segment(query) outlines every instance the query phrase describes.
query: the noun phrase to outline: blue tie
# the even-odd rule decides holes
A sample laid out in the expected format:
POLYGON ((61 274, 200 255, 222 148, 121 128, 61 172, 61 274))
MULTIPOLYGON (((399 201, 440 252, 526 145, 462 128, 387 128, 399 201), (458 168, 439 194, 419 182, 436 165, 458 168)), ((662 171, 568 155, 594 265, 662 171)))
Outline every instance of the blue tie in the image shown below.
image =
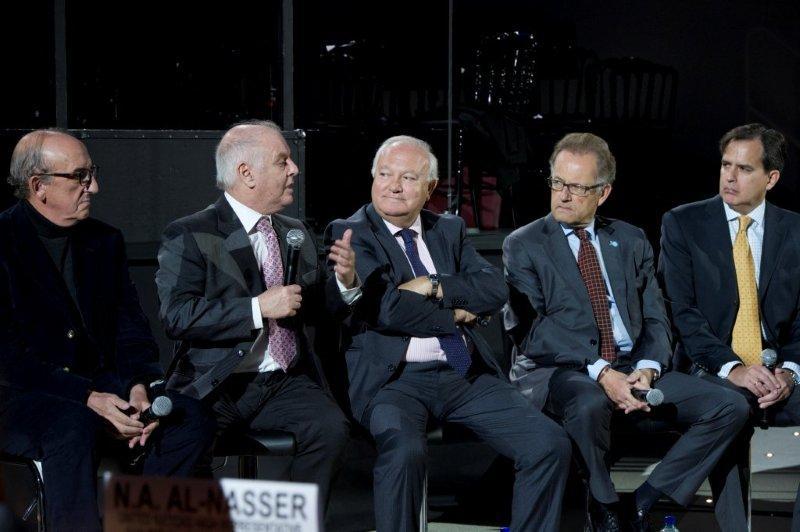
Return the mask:
MULTIPOLYGON (((456 372, 463 376, 466 374, 471 364, 471 358, 464 341, 459 334, 449 334, 444 336, 438 337, 441 349, 445 354, 447 361, 456 372)), ((403 240, 405 245, 405 252, 412 266, 414 273, 417 277, 422 276, 427 276, 429 273, 419 257, 418 249, 414 239, 416 232, 410 229, 402 229, 399 233, 403 240)))

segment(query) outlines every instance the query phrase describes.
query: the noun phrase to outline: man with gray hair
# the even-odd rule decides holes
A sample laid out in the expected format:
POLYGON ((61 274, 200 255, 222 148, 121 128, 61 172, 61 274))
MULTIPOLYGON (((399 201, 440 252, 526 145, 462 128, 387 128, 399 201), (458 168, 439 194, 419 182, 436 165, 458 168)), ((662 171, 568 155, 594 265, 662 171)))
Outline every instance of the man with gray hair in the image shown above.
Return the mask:
POLYGON ((38 130, 24 135, 13 150, 9 180, 20 202, 0 215, 0 451, 42 462, 48 530, 100 530, 96 492, 97 454, 98 446, 122 457, 129 450, 140 455, 149 439, 155 440, 144 460, 145 475, 188 475, 205 448, 202 441, 212 432, 196 403, 176 398, 174 412, 181 415, 153 433, 158 423, 143 424, 138 417, 150 404, 146 386, 161 375, 157 350, 128 271, 123 238, 118 230, 89 217, 93 196, 99 192, 98 171, 83 143, 63 130, 38 130))
POLYGON ((327 503, 332 476, 337 469, 348 435, 348 423, 327 389, 317 354, 329 348, 316 335, 316 327, 323 319, 348 315, 351 304, 359 295, 349 232, 334 243, 328 257, 335 269, 330 277, 319 263, 315 237, 303 222, 278 213, 293 202, 293 186, 298 170, 280 129, 270 121, 249 121, 234 126, 223 135, 216 152, 217 184, 224 192, 214 205, 169 224, 163 235, 156 281, 161 305, 160 315, 168 335, 177 341, 176 354, 166 387, 202 401, 213 413, 219 434, 228 430, 286 430, 296 435, 297 449, 290 471, 290 480, 319 484, 322 505, 327 503), (298 264, 288 264, 287 236, 300 241, 298 264), (296 266, 296 279, 284 287, 284 269, 296 266))
POLYGON ((375 515, 378 532, 417 530, 425 526, 423 503, 426 473, 426 428, 430 418, 466 426, 501 454, 515 461, 516 479, 513 498, 511 528, 516 531, 558 530, 563 489, 569 467, 570 444, 562 429, 535 409, 508 383, 488 344, 472 329, 479 317, 485 319, 500 310, 508 294, 500 271, 480 256, 466 237, 464 221, 456 216, 435 214, 422 208, 437 184, 437 161, 427 143, 412 137, 400 136, 387 139, 377 151, 372 168, 372 201, 346 220, 336 220, 326 230, 326 242, 332 245, 352 231, 352 246, 358 256, 357 272, 363 283, 363 295, 348 323, 344 341, 353 417, 373 435, 379 453, 374 471, 375 515))
POLYGON ((511 379, 533 404, 559 419, 579 450, 579 461, 588 479, 592 531, 620 530, 619 499, 608 471, 612 457, 619 454, 611 434, 627 428, 627 433, 670 428, 684 433, 637 491, 626 516, 633 531, 649 531, 648 511, 662 495, 686 506, 747 419, 747 404, 737 394, 670 370, 671 331, 661 292, 655 279, 652 247, 641 229, 620 221, 596 216, 596 211, 609 197, 615 177, 616 163, 605 140, 590 133, 570 133, 556 144, 550 160, 551 213, 517 230, 507 237, 502 248, 510 297, 504 318, 515 345, 511 379))

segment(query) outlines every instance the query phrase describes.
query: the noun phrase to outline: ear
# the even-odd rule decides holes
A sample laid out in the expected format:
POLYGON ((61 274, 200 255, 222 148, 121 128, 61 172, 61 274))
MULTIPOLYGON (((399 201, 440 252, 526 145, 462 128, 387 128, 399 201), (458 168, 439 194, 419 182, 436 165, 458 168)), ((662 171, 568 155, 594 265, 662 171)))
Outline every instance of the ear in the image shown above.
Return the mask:
POLYGON ((238 180, 242 181, 245 186, 251 189, 255 187, 255 177, 251 169, 247 163, 242 162, 237 165, 236 170, 238 180))
POLYGON ((427 192, 427 199, 431 199, 430 198, 438 183, 438 180, 428 181, 427 192))
POLYGON ((28 180, 28 189, 31 194, 37 197, 43 204, 46 200, 46 195, 47 183, 44 182, 39 175, 33 175, 28 180))
POLYGON ((598 200, 598 206, 602 205, 610 195, 612 190, 612 186, 610 185, 606 185, 602 188, 602 192, 599 199, 598 200))
POLYGON ((773 170, 768 173, 768 182, 765 190, 771 190, 777 183, 780 178, 780 171, 776 170, 773 170))

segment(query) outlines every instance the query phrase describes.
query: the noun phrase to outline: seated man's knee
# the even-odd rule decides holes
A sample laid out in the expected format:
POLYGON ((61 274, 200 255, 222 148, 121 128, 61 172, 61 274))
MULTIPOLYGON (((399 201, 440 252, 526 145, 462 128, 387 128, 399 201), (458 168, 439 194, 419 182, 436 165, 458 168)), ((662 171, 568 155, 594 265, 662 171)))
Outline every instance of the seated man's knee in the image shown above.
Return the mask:
POLYGON ((349 422, 342 412, 337 408, 332 408, 321 415, 319 419, 315 422, 315 429, 312 438, 320 442, 327 448, 332 449, 341 449, 346 445, 350 432, 350 426, 349 422))
POLYGON ((399 465, 406 466, 418 465, 424 463, 427 453, 427 447, 426 436, 412 423, 407 419, 400 409, 391 405, 378 405, 373 410, 370 417, 370 430, 375 440, 380 455, 391 456, 391 460, 399 465))
POLYGON ((599 423, 604 423, 611 417, 613 410, 611 403, 603 393, 603 397, 588 396, 582 399, 577 400, 565 417, 565 421, 577 426, 585 427, 590 430, 599 423))
POLYGON ((42 440, 42 445, 45 452, 62 449, 68 452, 80 453, 93 452, 96 446, 98 432, 102 425, 102 419, 89 408, 82 405, 64 403, 60 406, 59 415, 56 417, 42 440))

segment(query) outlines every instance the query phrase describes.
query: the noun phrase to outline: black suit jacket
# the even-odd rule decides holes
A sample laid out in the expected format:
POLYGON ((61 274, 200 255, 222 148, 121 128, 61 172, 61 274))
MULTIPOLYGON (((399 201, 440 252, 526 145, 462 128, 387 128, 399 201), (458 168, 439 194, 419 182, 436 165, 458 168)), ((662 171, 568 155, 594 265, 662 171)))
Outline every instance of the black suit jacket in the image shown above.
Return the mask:
MULTIPOLYGON (((568 367, 581 370, 600 359, 600 337, 587 291, 574 256, 561 226, 550 214, 513 232, 504 242, 504 258, 506 279, 510 289, 510 297, 504 318, 506 327, 514 340, 514 363, 510 376, 520 390, 541 408, 547 397, 549 380, 557 367, 568 367)), ((650 244, 642 230, 624 222, 598 217, 595 222, 595 229, 599 239, 603 260, 622 321, 633 342, 631 357, 632 365, 643 359, 657 361, 666 370, 669 365, 671 350, 670 328, 661 293, 655 278, 653 252, 650 244)))
MULTIPOLYGON (((676 358, 682 362, 688 357, 698 368, 716 374, 725 363, 740 360, 730 347, 732 332, 738 308, 738 291, 729 230, 721 197, 717 197, 680 206, 666 213, 662 219, 661 253, 658 269, 677 334, 676 358)), ((759 305, 766 336, 766 345, 775 349, 782 361, 800 362, 800 233, 800 215, 777 207, 767 202, 764 220, 764 236, 759 278, 759 305)))
MULTIPOLYGON (((501 272, 481 257, 467 239, 464 221, 457 216, 435 214, 426 210, 421 211, 422 235, 441 279, 444 298, 439 302, 405 290, 397 289, 399 285, 416 277, 403 250, 370 203, 346 220, 337 220, 331 223, 326 232, 326 241, 328 245, 348 228, 354 230, 351 243, 356 255, 357 272, 362 283, 363 294, 349 320, 345 342, 350 402, 355 419, 360 420, 371 400, 382 386, 396 375, 401 368, 411 337, 433 337, 457 332, 453 309, 462 308, 478 315, 487 315, 498 311, 506 300, 507 292, 501 272)), ((464 331, 472 340, 485 362, 499 374, 500 370, 484 340, 467 326, 464 331)))
POLYGON ((0 214, 0 394, 15 394, 34 390, 85 404, 90 391, 114 393, 126 399, 131 386, 140 382, 145 383, 161 375, 156 346, 129 275, 123 238, 119 231, 94 219, 81 220, 73 229, 70 237, 77 301, 73 300, 61 274, 36 233, 20 203, 0 214))
MULTIPOLYGON (((168 336, 177 340, 175 369, 168 381, 168 387, 197 398, 204 398, 235 370, 249 351, 260 330, 253 329, 252 299, 264 291, 265 287, 253 249, 244 228, 226 199, 222 195, 216 203, 201 211, 171 223, 163 233, 156 279, 160 301, 160 315, 168 336)), ((327 277, 325 270, 319 263, 315 237, 301 221, 278 214, 272 214, 272 224, 277 234, 285 265, 287 252, 285 238, 288 231, 294 228, 304 231, 306 238, 301 248, 297 282, 303 289, 302 307, 298 315, 289 321, 297 332, 298 355, 293 362, 293 369, 308 374, 324 385, 324 381, 315 348, 317 343, 316 326, 324 316, 346 314, 350 308, 342 301, 334 275, 327 277)))

